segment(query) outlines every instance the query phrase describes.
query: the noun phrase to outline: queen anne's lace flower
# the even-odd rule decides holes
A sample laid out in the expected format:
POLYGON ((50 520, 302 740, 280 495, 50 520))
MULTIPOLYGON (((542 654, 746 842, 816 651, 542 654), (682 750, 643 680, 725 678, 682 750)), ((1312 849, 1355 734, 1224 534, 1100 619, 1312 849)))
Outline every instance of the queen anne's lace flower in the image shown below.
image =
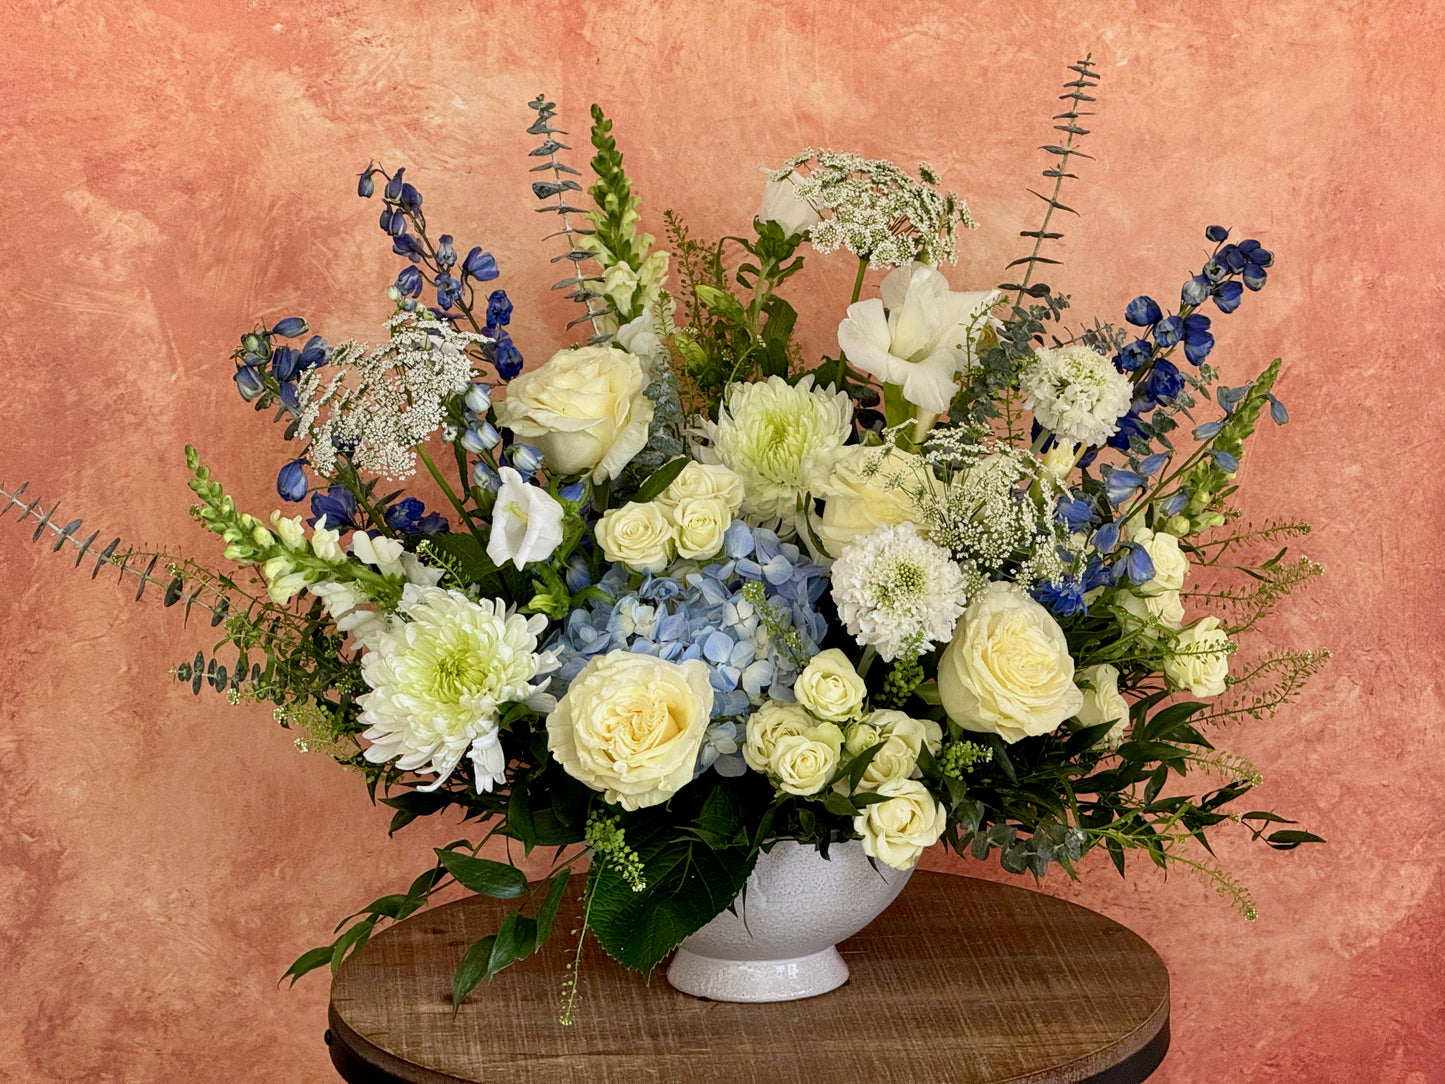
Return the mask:
POLYGON ((890 662, 905 649, 923 651, 950 638, 957 619, 967 605, 970 586, 959 567, 944 550, 920 537, 915 526, 907 522, 878 529, 846 546, 832 568, 832 593, 841 618, 859 643, 876 647, 881 658, 890 662))
POLYGON ((1092 446, 1101 445, 1117 432, 1119 418, 1128 411, 1132 397, 1132 386, 1127 376, 1117 370, 1108 358, 1083 345, 1071 345, 1056 349, 1040 349, 1021 377, 1021 387, 1028 397, 1024 405, 1033 412, 1038 423, 1062 440, 1092 446))
POLYGON ((777 375, 764 382, 730 384, 718 421, 704 423, 703 431, 714 447, 699 449, 699 456, 712 456, 743 478, 744 496, 740 511, 749 522, 764 525, 781 524, 780 534, 790 534, 795 528, 799 496, 806 491, 809 473, 839 456, 852 429, 852 404, 845 392, 814 388, 811 375, 792 385, 777 375))
POLYGON ((420 790, 434 790, 449 777, 463 756, 470 753, 475 765, 477 789, 487 790, 504 781, 505 759, 499 743, 498 712, 501 705, 524 700, 540 708, 551 704, 539 694, 545 683, 532 680, 556 668, 553 654, 536 652, 537 636, 546 626, 546 617, 509 615, 502 600, 473 601, 456 591, 412 586, 405 589, 397 618, 366 641, 361 673, 372 690, 358 698, 369 745, 364 757, 376 764, 392 760, 398 769, 437 774, 437 780, 420 790))

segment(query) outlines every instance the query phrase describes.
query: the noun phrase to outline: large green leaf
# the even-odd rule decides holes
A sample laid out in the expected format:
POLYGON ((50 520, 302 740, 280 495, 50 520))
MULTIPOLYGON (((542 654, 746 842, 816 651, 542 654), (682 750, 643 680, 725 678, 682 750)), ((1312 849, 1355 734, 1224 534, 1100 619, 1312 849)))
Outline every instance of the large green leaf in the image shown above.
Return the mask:
POLYGON ((526 876, 519 870, 509 864, 465 855, 452 850, 438 848, 436 852, 439 860, 459 883, 469 890, 495 898, 507 899, 519 897, 527 890, 526 876))
POLYGON ((590 926, 603 948, 621 964, 647 974, 685 939, 727 908, 744 885, 756 860, 756 854, 744 846, 715 850, 699 840, 670 836, 664 829, 645 842, 632 844, 644 863, 645 889, 636 892, 616 871, 611 863, 601 863, 588 873, 594 879, 590 926))

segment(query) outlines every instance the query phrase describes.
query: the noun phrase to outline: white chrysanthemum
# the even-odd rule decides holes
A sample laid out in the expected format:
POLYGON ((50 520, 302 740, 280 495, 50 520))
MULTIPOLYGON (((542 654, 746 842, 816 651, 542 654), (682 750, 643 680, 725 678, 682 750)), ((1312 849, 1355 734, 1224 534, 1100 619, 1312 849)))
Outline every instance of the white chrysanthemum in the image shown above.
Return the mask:
POLYGON ((448 778, 465 754, 473 757, 479 791, 504 782, 505 760, 498 741, 498 709, 503 704, 519 701, 538 702, 544 682, 532 684, 534 678, 556 668, 551 653, 537 654, 537 636, 546 627, 546 617, 509 615, 502 600, 472 601, 460 593, 433 587, 407 586, 396 618, 368 640, 361 671, 371 691, 358 698, 368 746, 365 758, 377 764, 395 759, 397 769, 438 774, 435 782, 419 789, 432 791, 448 778))
POLYGON ((741 509, 744 518, 755 524, 780 524, 784 535, 795 526, 798 498, 806 491, 809 469, 816 469, 841 454, 852 425, 852 403, 846 394, 832 389, 814 389, 811 375, 792 385, 775 375, 765 382, 732 384, 727 388, 725 404, 716 423, 704 422, 703 431, 713 448, 698 450, 701 458, 714 458, 742 477, 744 493, 741 509))
POLYGON ((972 586, 947 551, 920 537, 912 522, 877 529, 847 545, 832 568, 832 595, 847 629, 861 644, 874 646, 885 661, 891 661, 905 648, 926 652, 933 644, 950 640, 955 623, 967 605, 972 586))
POLYGON ((1117 420, 1128 411, 1132 398, 1132 386, 1127 376, 1117 370, 1108 358, 1083 345, 1071 345, 1056 349, 1040 349, 1021 377, 1021 388, 1028 397, 1024 408, 1032 410, 1039 424, 1063 440, 1093 446, 1101 445, 1118 431, 1117 420))

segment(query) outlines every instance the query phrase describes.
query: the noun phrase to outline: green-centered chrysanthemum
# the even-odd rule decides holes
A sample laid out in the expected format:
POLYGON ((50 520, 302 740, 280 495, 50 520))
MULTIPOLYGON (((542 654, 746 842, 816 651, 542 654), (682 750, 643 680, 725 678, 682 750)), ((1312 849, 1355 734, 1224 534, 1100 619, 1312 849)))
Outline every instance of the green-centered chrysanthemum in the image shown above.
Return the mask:
POLYGON ((358 698, 369 745, 365 758, 378 763, 395 760, 397 769, 436 774, 438 779, 422 790, 434 789, 449 777, 464 754, 473 757, 478 790, 487 790, 504 781, 505 759, 500 745, 497 719, 500 705, 536 698, 545 682, 533 684, 533 679, 556 666, 549 653, 537 654, 537 636, 546 626, 546 617, 509 615, 502 600, 473 601, 456 591, 414 586, 406 588, 398 613, 385 630, 366 639, 361 671, 371 691, 358 698))

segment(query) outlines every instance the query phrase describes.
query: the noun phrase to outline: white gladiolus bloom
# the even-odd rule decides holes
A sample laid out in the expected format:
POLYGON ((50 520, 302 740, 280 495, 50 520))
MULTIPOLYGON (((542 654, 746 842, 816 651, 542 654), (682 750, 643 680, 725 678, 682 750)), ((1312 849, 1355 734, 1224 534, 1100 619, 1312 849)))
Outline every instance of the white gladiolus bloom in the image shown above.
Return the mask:
POLYGON ((702 430, 714 446, 698 450, 700 457, 715 458, 742 478, 744 493, 741 509, 744 518, 755 524, 781 523, 781 533, 788 534, 794 529, 799 497, 807 490, 808 471, 842 454, 843 446, 852 430, 852 404, 845 392, 814 388, 811 375, 792 385, 776 375, 763 382, 730 384, 717 423, 705 422, 702 430))
POLYGON ((851 364, 887 383, 901 386, 904 398, 921 409, 938 415, 946 411, 957 389, 957 375, 973 367, 973 343, 989 319, 989 312, 1001 297, 999 291, 954 292, 939 271, 917 262, 896 268, 880 284, 880 296, 851 304, 838 330, 838 342, 851 364))
POLYGON ((1108 358, 1081 344, 1055 349, 1041 348, 1021 377, 1020 386, 1027 396, 1024 407, 1032 411, 1040 425, 1061 439, 1091 447, 1101 445, 1118 431, 1117 420, 1128 411, 1132 398, 1132 386, 1127 375, 1118 371, 1108 358))
POLYGON ((952 636, 955 623, 968 602, 969 585, 960 568, 944 550, 920 537, 912 522, 877 529, 847 545, 832 568, 832 594, 842 620, 859 643, 876 647, 881 658, 891 662, 905 646, 923 652, 952 636))
POLYGON ((492 562, 500 567, 510 560, 519 571, 530 563, 547 560, 563 539, 562 524, 565 513, 562 505, 545 490, 527 483, 515 469, 504 465, 499 472, 502 482, 494 508, 487 553, 492 562))
POLYGON ((533 682, 557 666, 551 653, 537 653, 537 636, 546 628, 546 617, 509 614, 502 600, 473 601, 457 591, 411 585, 405 588, 397 616, 368 640, 361 670, 371 691, 357 698, 369 746, 363 755, 375 764, 394 760, 398 769, 437 775, 436 780, 421 790, 434 790, 449 777, 463 756, 470 754, 477 768, 477 789, 487 790, 504 781, 505 758, 498 741, 498 710, 509 702, 527 701, 542 706, 544 682, 533 682))

